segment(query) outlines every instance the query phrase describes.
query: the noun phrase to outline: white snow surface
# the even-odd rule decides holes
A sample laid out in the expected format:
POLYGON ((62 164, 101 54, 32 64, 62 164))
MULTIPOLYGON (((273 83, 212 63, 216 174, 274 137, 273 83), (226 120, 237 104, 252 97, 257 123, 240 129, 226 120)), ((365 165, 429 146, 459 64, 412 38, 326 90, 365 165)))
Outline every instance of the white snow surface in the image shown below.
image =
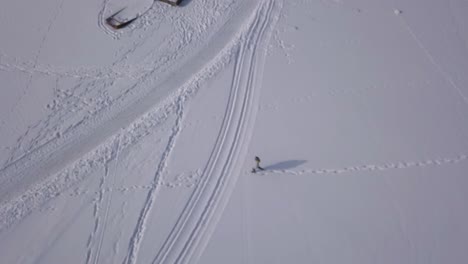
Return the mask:
POLYGON ((178 8, 153 0, 122 0, 80 1, 60 0, 26 1, 3 0, 0 4, 0 197, 0 263, 357 263, 362 264, 389 263, 468 263, 468 15, 467 0, 391 0, 184 0, 178 8), (130 26, 116 31, 104 23, 107 17, 122 9, 117 18, 124 20, 139 16, 130 26), (265 170, 251 174, 255 156, 259 156, 265 170))

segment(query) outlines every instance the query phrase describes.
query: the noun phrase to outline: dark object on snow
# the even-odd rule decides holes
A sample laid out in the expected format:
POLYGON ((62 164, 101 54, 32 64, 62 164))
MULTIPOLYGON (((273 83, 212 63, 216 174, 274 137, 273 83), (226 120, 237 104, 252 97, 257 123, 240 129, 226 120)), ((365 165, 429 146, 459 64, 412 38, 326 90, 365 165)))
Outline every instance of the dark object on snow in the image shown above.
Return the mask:
POLYGON ((257 155, 255 158, 256 165, 256 169, 255 167, 254 170, 258 169, 259 170, 263 170, 265 169, 260 166, 260 161, 261 161, 259 157, 257 155))
POLYGON ((167 3, 174 6, 178 6, 182 1, 183 0, 159 0, 159 1, 167 3))
MULTIPOLYGON (((140 17, 140 15, 138 15, 130 20, 122 21, 117 18, 118 14, 122 12, 125 8, 123 8, 118 11, 106 19, 106 23, 111 27, 115 29, 121 29, 126 27, 132 23, 134 21, 140 17)), ((177 6, 183 1, 181 0, 157 0, 171 5, 173 6, 177 6)))
POLYGON ((123 8, 112 15, 106 19, 106 23, 110 26, 115 29, 120 29, 126 27, 138 18, 138 16, 132 19, 125 21, 121 21, 116 18, 117 15, 125 9, 123 8))

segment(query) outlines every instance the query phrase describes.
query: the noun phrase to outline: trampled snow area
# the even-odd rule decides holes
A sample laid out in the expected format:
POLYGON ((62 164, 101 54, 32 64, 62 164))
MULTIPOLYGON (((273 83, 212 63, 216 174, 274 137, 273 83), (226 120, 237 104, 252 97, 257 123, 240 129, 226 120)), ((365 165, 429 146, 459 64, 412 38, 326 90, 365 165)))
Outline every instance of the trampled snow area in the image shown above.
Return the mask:
POLYGON ((468 2, 464 0, 401 0, 385 1, 363 0, 185 0, 177 7, 153 0, 123 0, 79 1, 61 0, 25 1, 3 0, 0 8, 0 263, 370 263, 468 263, 468 49, 468 2), (138 18, 127 27, 116 30, 106 24, 106 19, 120 10, 118 20, 138 18), (265 170, 251 173, 258 155, 265 170))

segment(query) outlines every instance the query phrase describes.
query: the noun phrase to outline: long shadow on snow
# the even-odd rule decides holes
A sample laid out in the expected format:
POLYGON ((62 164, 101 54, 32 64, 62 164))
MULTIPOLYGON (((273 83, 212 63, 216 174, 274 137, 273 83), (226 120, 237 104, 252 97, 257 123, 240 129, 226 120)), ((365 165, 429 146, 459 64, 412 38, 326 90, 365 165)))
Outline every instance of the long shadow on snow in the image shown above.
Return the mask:
POLYGON ((282 170, 291 169, 299 166, 307 162, 306 160, 287 160, 289 161, 284 161, 280 162, 264 167, 265 170, 282 170))
POLYGON ((183 7, 188 5, 192 0, 182 0, 179 5, 179 6, 183 7))

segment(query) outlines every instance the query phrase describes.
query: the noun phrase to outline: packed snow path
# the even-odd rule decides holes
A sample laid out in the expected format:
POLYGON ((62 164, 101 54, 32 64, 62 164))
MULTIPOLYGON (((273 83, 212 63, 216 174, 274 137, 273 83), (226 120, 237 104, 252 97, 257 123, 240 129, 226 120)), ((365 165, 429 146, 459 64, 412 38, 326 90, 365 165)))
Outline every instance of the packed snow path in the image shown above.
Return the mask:
MULTIPOLYGON (((198 181, 172 230, 154 259, 153 263, 186 263, 198 257, 209 236, 206 225, 215 223, 232 188, 240 169, 239 163, 245 154, 253 126, 259 94, 262 66, 271 34, 281 8, 281 1, 270 0, 241 3, 232 12, 232 17, 216 32, 216 41, 203 48, 191 61, 177 68, 177 73, 158 87, 130 100, 131 105, 121 105, 113 102, 103 113, 96 113, 91 120, 84 120, 59 136, 33 148, 25 154, 7 164, 2 170, 2 230, 18 222, 50 199, 61 194, 62 190, 84 180, 83 174, 90 173, 97 163, 104 164, 104 174, 101 178, 93 207, 95 220, 93 230, 88 239, 86 263, 100 263, 105 234, 108 227, 110 209, 116 187, 116 164, 119 160, 119 153, 127 146, 138 140, 138 125, 148 123, 147 119, 157 115, 158 119, 146 129, 152 129, 162 123, 173 113, 176 117, 175 123, 153 179, 147 187, 148 193, 129 241, 128 251, 124 259, 125 263, 136 263, 152 209, 157 203, 156 197, 164 174, 183 124, 185 104, 196 92, 200 83, 218 71, 233 58, 235 63, 232 85, 220 131, 206 166, 200 173, 198 181), (151 109, 165 91, 172 87, 180 87, 165 99, 149 118, 143 115, 151 109), (84 155, 102 142, 102 146, 90 154, 84 155), (199 68, 198 73, 187 70, 199 68), (60 173, 67 165, 71 168, 60 173), (127 133, 136 138, 128 139, 127 133), (131 129, 118 129, 127 126, 131 129)), ((76 77, 72 74, 49 70, 37 70, 6 63, 2 67, 31 74, 58 75, 62 77, 76 77)), ((130 79, 137 79, 138 86, 149 76, 154 75, 154 69, 130 79)), ((111 74, 102 78, 128 77, 111 74)), ((79 74, 80 78, 88 78, 87 74, 79 74)))

